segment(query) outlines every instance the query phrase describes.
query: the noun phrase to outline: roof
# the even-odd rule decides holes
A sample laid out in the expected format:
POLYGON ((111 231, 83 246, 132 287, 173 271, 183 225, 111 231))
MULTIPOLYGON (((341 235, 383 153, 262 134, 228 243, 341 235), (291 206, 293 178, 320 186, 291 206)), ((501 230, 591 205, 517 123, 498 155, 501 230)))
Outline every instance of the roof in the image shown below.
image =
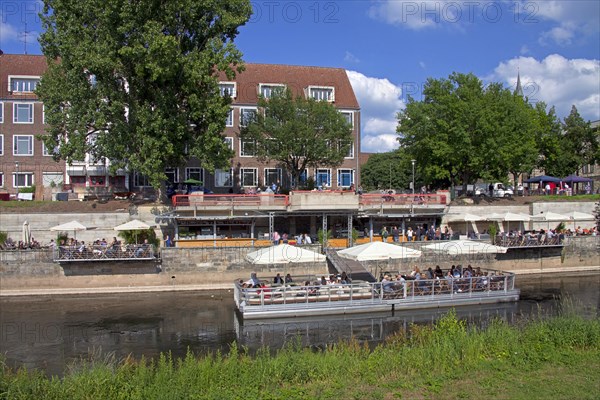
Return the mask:
POLYGON ((42 55, 29 55, 7 54, 2 54, 0 57, 0 98, 5 99, 17 99, 38 98, 33 94, 25 94, 13 95, 8 91, 9 87, 8 77, 11 75, 22 76, 41 76, 47 69, 46 57, 42 55))
MULTIPOLYGON (((294 95, 304 95, 304 90, 310 86, 335 87, 335 98, 334 105, 338 108, 359 109, 359 105, 346 72, 343 68, 286 65, 276 64, 264 64, 246 63, 244 71, 236 75, 234 80, 237 84, 237 95, 232 104, 241 105, 254 105, 258 103, 258 84, 284 84, 291 89, 294 95)), ((223 72, 220 77, 224 81, 229 81, 223 72)))

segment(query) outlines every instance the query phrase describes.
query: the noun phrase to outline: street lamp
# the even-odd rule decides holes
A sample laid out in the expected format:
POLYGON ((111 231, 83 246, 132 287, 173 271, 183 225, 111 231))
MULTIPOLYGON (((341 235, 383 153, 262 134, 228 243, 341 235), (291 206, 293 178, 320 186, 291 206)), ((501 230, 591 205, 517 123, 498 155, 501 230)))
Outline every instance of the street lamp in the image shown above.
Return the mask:
POLYGON ((15 161, 15 175, 16 193, 16 198, 18 201, 19 189, 19 181, 18 183, 19 177, 19 161, 15 161))
POLYGON ((414 197, 415 191, 415 166, 416 160, 414 159, 411 160, 412 166, 412 193, 414 197))

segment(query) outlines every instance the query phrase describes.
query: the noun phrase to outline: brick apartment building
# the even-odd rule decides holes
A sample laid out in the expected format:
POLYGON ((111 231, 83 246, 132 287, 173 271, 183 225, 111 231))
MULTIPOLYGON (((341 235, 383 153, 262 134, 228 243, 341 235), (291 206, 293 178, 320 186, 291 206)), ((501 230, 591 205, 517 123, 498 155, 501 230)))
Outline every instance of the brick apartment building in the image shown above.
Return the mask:
MULTIPOLYGON (((204 170, 197 160, 191 159, 186 166, 166 168, 167 180, 176 186, 187 179, 196 179, 204 182, 204 187, 216 193, 240 192, 244 188, 264 187, 278 181, 285 187, 290 185, 290 178, 284 168, 276 162, 259 162, 239 136, 240 127, 251 114, 256 112, 259 95, 269 97, 275 88, 286 87, 291 89, 294 95, 301 95, 332 103, 348 120, 353 126, 353 145, 343 163, 338 168, 318 167, 306 170, 301 179, 313 178, 316 184, 328 189, 342 189, 358 183, 359 172, 360 126, 360 108, 344 68, 331 68, 262 64, 246 64, 246 70, 231 81, 223 80, 219 85, 222 94, 228 93, 233 99, 223 136, 235 154, 229 169, 216 171, 212 174, 204 170)), ((46 68, 46 57, 38 55, 19 55, 1 54, 0 62, 0 192, 15 194, 35 185, 36 199, 51 199, 51 188, 70 189, 81 196, 96 192, 142 191, 149 188, 148 179, 134 171, 118 171, 114 176, 109 173, 110 160, 98 162, 89 158, 67 165, 63 162, 53 162, 52 154, 37 137, 45 133, 44 108, 34 93, 35 88, 46 68)))

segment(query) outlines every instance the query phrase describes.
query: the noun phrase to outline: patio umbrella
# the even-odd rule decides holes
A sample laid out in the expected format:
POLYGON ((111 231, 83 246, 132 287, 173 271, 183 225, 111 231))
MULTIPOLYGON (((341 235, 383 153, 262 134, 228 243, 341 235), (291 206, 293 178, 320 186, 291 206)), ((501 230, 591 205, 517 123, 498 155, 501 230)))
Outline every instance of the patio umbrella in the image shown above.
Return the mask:
POLYGON ((421 256, 421 251, 415 250, 405 247, 388 243, 376 241, 352 247, 339 251, 338 254, 342 257, 358 261, 387 260, 391 259, 412 258, 416 258, 421 256))
POLYGON ((574 232, 576 230, 575 226, 577 221, 591 221, 595 225, 596 218, 594 215, 586 213, 575 211, 570 212, 565 214, 569 217, 569 219, 573 221, 573 228, 574 232))
MULTIPOLYGON (((466 234, 468 237, 468 229, 469 223, 471 223, 479 221, 485 221, 486 217, 481 216, 468 213, 464 213, 466 214, 448 215, 448 221, 451 222, 458 221, 462 221, 466 222, 466 234)), ((477 233, 477 228, 473 230, 477 233)))
POLYGON ((550 222, 553 221, 558 222, 571 220, 570 219, 570 217, 566 215, 555 213, 550 211, 545 213, 537 215, 531 216, 531 220, 536 221, 543 221, 548 222, 548 228, 549 230, 550 222))
POLYGON ((76 232, 79 231, 85 231, 87 228, 76 220, 74 220, 60 225, 58 225, 50 228, 50 231, 57 231, 64 232, 73 231, 75 240, 76 238, 76 232))
POLYGON ((438 253, 442 253, 450 255, 475 254, 483 254, 506 253, 509 248, 494 245, 486 243, 468 240, 455 240, 457 241, 440 242, 423 246, 422 248, 438 253))
POLYGON ((562 179, 563 182, 566 182, 571 184, 576 183, 582 183, 591 182, 594 180, 592 179, 574 175, 570 175, 562 179))
POLYGON ((274 246, 266 247, 250 253, 246 255, 246 260, 253 264, 280 264, 297 263, 320 262, 325 262, 326 258, 324 255, 308 250, 286 244, 282 244, 274 246))
POLYGON ((152 227, 147 224, 143 222, 136 219, 135 219, 125 223, 114 227, 114 230, 119 231, 136 231, 135 238, 137 244, 137 231, 150 229, 152 227))
POLYGON ((22 228, 22 240, 24 244, 28 246, 29 245, 31 241, 31 237, 30 228, 28 221, 26 221, 28 220, 24 221, 22 228))
POLYGON ((510 222, 518 222, 522 225, 522 222, 531 220, 529 215, 507 212, 505 213, 495 213, 488 215, 486 219, 490 221, 496 221, 501 222, 500 227, 503 232, 503 222, 507 222, 507 230, 510 231, 510 222))
POLYGON ((561 179, 556 177, 541 175, 542 176, 538 176, 532 177, 524 181, 526 183, 537 183, 548 182, 557 183, 561 182, 561 179))

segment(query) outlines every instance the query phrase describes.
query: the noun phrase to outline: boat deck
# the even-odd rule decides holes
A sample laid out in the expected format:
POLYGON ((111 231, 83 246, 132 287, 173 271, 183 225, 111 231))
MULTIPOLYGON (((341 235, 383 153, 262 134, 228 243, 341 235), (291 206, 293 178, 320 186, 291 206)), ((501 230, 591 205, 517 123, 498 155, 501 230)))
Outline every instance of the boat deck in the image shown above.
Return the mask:
POLYGON ((425 280, 385 283, 355 282, 351 284, 312 285, 275 285, 259 288, 245 288, 236 282, 234 295, 236 306, 245 319, 323 315, 333 315, 382 311, 448 307, 465 305, 486 304, 517 301, 519 297, 519 290, 514 288, 514 274, 503 274, 489 277, 463 278, 450 280, 442 279, 425 280))

